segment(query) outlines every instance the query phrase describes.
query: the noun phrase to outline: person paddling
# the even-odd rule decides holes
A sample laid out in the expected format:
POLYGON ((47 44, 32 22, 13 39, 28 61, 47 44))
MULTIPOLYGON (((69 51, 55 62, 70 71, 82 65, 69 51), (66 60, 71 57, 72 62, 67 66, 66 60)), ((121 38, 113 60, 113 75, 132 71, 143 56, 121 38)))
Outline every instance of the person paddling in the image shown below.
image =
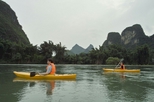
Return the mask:
POLYGON ((125 69, 125 66, 123 62, 120 63, 120 68, 123 69, 125 69))
POLYGON ((48 60, 47 58, 47 63, 46 72, 44 73, 38 73, 41 75, 48 75, 49 74, 54 75, 56 72, 56 67, 52 59, 50 57, 48 60))

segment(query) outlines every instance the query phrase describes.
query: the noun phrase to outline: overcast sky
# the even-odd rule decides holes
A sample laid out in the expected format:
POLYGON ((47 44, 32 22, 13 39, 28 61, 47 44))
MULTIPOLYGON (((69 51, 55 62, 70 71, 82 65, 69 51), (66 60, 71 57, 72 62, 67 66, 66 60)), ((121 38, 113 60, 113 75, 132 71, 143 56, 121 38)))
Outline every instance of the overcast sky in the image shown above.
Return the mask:
POLYGON ((52 40, 55 44, 60 42, 70 50, 76 43, 85 48, 90 44, 93 44, 95 48, 102 44, 106 40, 108 32, 117 32, 121 33, 126 27, 131 26, 135 24, 141 24, 147 36, 154 34, 154 0, 2 0, 7 2, 16 13, 20 24, 21 24, 31 43, 34 45, 38 44, 39 45, 45 41, 52 40))

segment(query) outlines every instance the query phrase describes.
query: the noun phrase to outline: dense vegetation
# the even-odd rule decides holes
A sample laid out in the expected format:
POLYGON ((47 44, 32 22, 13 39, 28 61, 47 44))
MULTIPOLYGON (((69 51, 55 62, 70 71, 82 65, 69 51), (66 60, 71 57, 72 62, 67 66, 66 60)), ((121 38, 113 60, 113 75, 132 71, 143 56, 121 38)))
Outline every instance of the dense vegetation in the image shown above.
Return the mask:
POLYGON ((61 45, 61 43, 54 45, 53 41, 52 43, 51 41, 42 43, 40 46, 26 45, 22 44, 12 43, 9 41, 4 41, 6 40, 2 41, 1 39, 0 44, 0 59, 1 63, 46 63, 46 59, 52 57, 52 51, 55 51, 57 53, 54 60, 57 62, 55 63, 63 63, 63 59, 65 50, 65 47, 61 45))
POLYGON ((124 58, 126 64, 152 64, 152 59, 154 56, 154 50, 151 50, 147 45, 143 45, 130 50, 117 45, 111 45, 106 47, 100 46, 98 47, 100 48, 95 48, 91 51, 88 53, 83 53, 74 55, 70 55, 66 53, 66 47, 61 44, 62 43, 56 44, 55 45, 52 41, 44 42, 39 46, 28 45, 13 43, 9 41, 1 40, 0 43, 0 62, 3 63, 46 63, 46 59, 49 58, 54 58, 52 59, 56 62, 54 63, 61 64, 65 63, 68 64, 116 64, 118 61, 118 59, 124 58), (52 57, 53 51, 55 51, 56 52, 56 56, 52 57))
POLYGON ((133 49, 127 49, 118 45, 110 45, 106 47, 100 46, 99 47, 94 49, 87 54, 82 53, 78 55, 77 55, 72 56, 68 55, 64 57, 68 60, 64 60, 68 63, 83 64, 115 64, 119 62, 121 58, 124 58, 124 63, 129 64, 141 64, 139 65, 148 64, 152 64, 152 59, 154 56, 154 50, 150 49, 147 44, 140 46, 139 46, 133 49))

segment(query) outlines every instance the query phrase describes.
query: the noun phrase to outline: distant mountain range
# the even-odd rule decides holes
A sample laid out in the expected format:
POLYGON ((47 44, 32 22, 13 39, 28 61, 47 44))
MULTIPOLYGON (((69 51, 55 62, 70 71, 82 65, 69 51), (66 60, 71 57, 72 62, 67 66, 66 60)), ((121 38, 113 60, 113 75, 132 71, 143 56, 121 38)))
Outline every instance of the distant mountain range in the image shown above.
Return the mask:
POLYGON ((77 44, 75 44, 72 48, 71 50, 67 50, 67 54, 70 55, 84 53, 88 53, 94 48, 92 44, 91 44, 85 49, 77 44))
MULTIPOLYGON (((128 27, 127 27, 123 30, 121 34, 118 32, 112 32, 108 33, 108 36, 106 40, 104 41, 103 46, 105 47, 112 44, 116 44, 122 46, 126 48, 135 48, 136 46, 140 46, 146 44, 151 48, 154 48, 154 34, 150 36, 148 36, 145 34, 143 29, 140 24, 135 24, 135 25, 128 27)), ((85 49, 77 44, 75 44, 72 48, 72 49, 67 51, 67 54, 72 55, 74 54, 87 53, 93 49, 91 48, 94 48, 92 44, 91 44, 85 49)))
POLYGON ((135 48, 136 46, 140 46, 146 44, 151 48, 154 48, 154 34, 151 36, 147 36, 144 32, 144 31, 141 26, 142 25, 136 24, 135 25, 125 28, 122 32, 120 36, 120 33, 116 32, 112 32, 108 33, 108 35, 107 39, 103 44, 104 48, 105 47, 109 45, 114 44, 120 45, 126 48, 135 48))

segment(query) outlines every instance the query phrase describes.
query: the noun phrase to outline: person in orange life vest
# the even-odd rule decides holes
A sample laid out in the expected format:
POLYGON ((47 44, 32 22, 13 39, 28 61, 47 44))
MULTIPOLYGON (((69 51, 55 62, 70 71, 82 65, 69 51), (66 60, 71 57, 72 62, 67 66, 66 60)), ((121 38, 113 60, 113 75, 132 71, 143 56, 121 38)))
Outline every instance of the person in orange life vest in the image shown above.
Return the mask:
POLYGON ((56 68, 54 64, 54 63, 50 57, 48 60, 47 58, 47 64, 48 64, 46 68, 46 72, 44 73, 40 73, 40 75, 46 75, 50 74, 54 75, 56 72, 56 68))
POLYGON ((120 67, 121 69, 125 69, 125 66, 123 62, 121 62, 120 67))

